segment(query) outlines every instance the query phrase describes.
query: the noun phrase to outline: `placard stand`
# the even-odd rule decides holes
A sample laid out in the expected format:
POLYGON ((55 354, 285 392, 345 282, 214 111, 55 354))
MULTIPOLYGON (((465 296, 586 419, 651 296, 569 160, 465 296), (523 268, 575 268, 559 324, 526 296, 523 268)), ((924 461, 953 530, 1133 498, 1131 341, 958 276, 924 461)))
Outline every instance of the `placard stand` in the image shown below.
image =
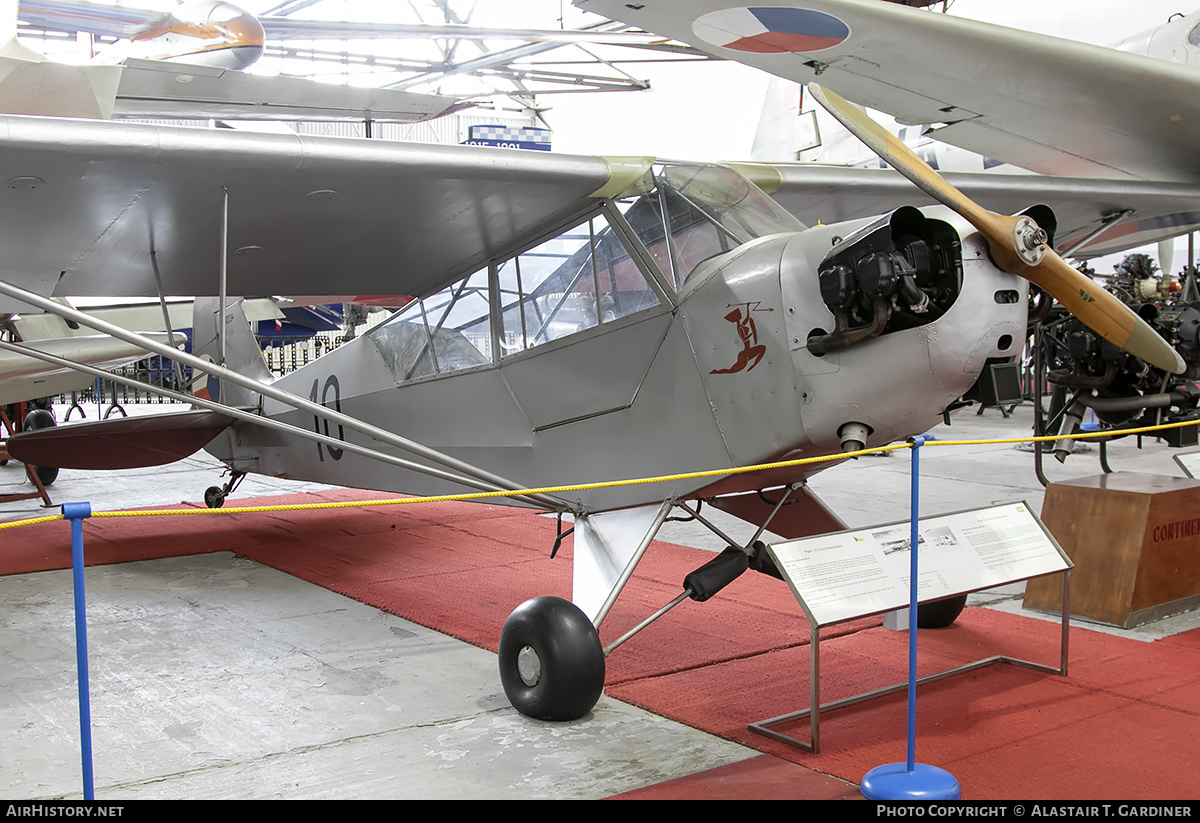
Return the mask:
MULTIPOLYGON (((824 704, 820 704, 820 629, 906 607, 908 583, 899 561, 906 569, 910 539, 895 527, 904 523, 788 541, 768 546, 768 551, 810 621, 810 708, 749 724, 749 731, 813 753, 820 752, 820 715, 908 689, 908 681, 824 704), (778 732, 775 728, 809 718, 809 741, 778 732)), ((1026 503, 1021 503, 919 519, 921 563, 919 602, 924 603, 1058 573, 1063 575, 1063 603, 1059 666, 1049 666, 1000 654, 916 679, 918 685, 1002 663, 1063 676, 1067 674, 1069 643, 1069 584, 1071 561, 1026 503)))

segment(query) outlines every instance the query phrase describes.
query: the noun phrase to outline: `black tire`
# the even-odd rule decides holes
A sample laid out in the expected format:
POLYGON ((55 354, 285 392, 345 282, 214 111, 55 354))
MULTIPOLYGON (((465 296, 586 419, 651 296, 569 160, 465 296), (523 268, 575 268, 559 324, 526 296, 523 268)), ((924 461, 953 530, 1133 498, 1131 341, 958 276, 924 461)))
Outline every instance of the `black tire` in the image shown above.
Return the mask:
POLYGON ((545 596, 528 600, 513 611, 505 623, 499 645, 499 661, 501 680, 508 699, 519 712, 531 718, 552 721, 567 721, 581 718, 594 707, 603 690, 605 667, 604 653, 595 627, 578 606, 561 598, 545 596))
POLYGON ((966 605, 967 594, 953 597, 918 605, 917 626, 921 629, 933 629, 946 628, 953 624, 966 605))
MULTIPOLYGON (((55 427, 57 422, 52 412, 45 409, 34 409, 27 413, 22 427, 24 431, 32 431, 55 427)), ((53 467, 33 466, 32 468, 43 486, 49 486, 55 481, 59 473, 59 468, 53 467)))
POLYGON ((221 487, 217 486, 207 488, 204 494, 204 501, 207 507, 211 509, 222 508, 225 498, 224 492, 221 487))

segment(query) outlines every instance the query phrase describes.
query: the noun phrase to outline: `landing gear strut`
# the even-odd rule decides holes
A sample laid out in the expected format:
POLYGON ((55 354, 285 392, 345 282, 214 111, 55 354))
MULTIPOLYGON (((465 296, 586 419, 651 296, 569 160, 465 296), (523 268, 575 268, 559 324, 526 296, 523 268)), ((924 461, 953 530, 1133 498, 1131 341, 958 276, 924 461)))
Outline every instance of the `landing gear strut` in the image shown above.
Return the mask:
POLYGON ((526 601, 509 615, 502 632, 499 647, 500 675, 505 692, 512 705, 524 715, 540 720, 561 721, 578 719, 590 711, 602 693, 605 669, 605 657, 596 629, 583 611, 570 602, 557 597, 543 596, 526 601))
MULTIPOLYGON (((606 658, 611 652, 686 599, 704 603, 749 569, 783 579, 760 538, 792 493, 803 488, 802 483, 784 487, 777 501, 761 500, 770 512, 743 548, 686 502, 666 500, 652 520, 645 520, 646 509, 587 516, 582 533, 578 516, 575 531, 574 562, 579 563, 586 553, 592 566, 619 569, 598 592, 576 582, 575 595, 590 612, 558 597, 540 597, 528 600, 511 613, 502 631, 499 646, 500 675, 506 696, 519 712, 531 718, 553 721, 576 720, 589 712, 603 691, 606 658), (727 542, 727 548, 684 578, 682 592, 649 617, 604 647, 596 631, 674 506, 727 542), (645 531, 638 548, 624 554, 605 554, 614 543, 600 536, 601 530, 612 529, 614 536, 639 524, 645 531)), ((944 628, 954 623, 967 599, 963 596, 919 605, 916 625, 921 628, 944 628)), ((807 523, 815 519, 822 528, 808 534, 820 534, 844 525, 809 493, 802 502, 807 523)), ((563 536, 561 524, 551 557, 558 549, 563 536)))
POLYGON ((223 486, 210 486, 204 493, 204 501, 207 507, 211 509, 221 508, 228 494, 232 492, 240 483, 242 479, 246 476, 246 472, 241 472, 231 469, 230 478, 223 486))

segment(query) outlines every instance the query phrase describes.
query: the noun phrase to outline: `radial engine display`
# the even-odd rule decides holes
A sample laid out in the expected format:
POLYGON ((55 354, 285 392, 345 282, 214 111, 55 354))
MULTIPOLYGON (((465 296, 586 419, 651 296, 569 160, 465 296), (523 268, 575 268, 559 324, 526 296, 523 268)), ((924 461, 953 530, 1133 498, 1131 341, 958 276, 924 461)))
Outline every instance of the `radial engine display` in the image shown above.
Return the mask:
MULTIPOLYGON (((1034 304, 1031 323, 1036 339, 1037 375, 1053 387, 1049 421, 1043 432, 1066 435, 1077 430, 1086 419, 1094 418, 1100 430, 1111 428, 1126 429, 1200 419, 1200 392, 1195 385, 1200 376, 1200 299, 1194 270, 1188 269, 1181 281, 1158 271, 1154 262, 1146 254, 1130 254, 1108 275, 1106 288, 1139 315, 1176 349, 1188 368, 1178 376, 1158 369, 1103 340, 1042 293, 1034 304)), ((1158 431, 1155 435, 1172 446, 1193 446, 1197 444, 1196 425, 1158 431)), ((1070 441, 1059 441, 1053 450, 1061 462, 1071 451, 1070 441)), ((1104 279, 1085 267, 1081 272, 1104 279)))

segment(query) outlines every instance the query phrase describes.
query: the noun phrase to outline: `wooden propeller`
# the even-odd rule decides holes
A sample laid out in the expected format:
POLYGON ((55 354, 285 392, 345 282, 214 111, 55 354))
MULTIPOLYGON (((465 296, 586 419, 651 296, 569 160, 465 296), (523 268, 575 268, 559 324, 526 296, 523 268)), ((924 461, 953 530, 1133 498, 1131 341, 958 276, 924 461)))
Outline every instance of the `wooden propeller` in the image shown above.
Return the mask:
POLYGON ((1002 270, 1028 280, 1048 292, 1082 322, 1103 338, 1146 362, 1172 373, 1181 374, 1186 368, 1183 360, 1169 343, 1117 298, 1077 271, 1048 246, 1046 233, 1030 217, 1001 215, 983 208, 952 186, 902 142, 872 119, 862 110, 826 88, 810 83, 807 87, 820 104, 885 161, 934 199, 955 211, 974 226, 987 240, 992 259, 1002 270))

